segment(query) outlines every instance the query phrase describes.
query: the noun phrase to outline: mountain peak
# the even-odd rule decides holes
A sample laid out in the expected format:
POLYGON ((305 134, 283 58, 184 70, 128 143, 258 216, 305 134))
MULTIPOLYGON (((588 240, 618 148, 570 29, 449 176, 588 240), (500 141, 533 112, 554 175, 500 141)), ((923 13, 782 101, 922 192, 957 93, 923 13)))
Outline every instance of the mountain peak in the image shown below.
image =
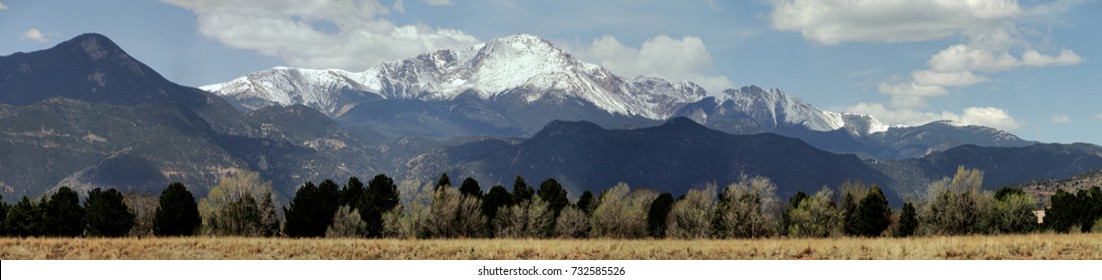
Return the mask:
MULTIPOLYGON (((87 55, 93 61, 97 61, 119 53, 126 54, 120 47, 107 37, 101 34, 95 33, 86 33, 77 36, 67 41, 58 44, 58 48, 71 50, 75 52, 81 52, 87 55)), ((125 57, 129 60, 129 55, 125 57)))

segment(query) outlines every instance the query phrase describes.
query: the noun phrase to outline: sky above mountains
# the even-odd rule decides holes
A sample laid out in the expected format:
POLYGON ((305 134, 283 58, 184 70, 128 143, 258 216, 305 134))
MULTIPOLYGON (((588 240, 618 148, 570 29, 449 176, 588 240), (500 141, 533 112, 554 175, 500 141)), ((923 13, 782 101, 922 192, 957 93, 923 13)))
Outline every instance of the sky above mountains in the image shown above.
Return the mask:
POLYGON ((624 77, 643 75, 693 81, 711 90, 750 85, 780 88, 828 111, 868 113, 889 124, 915 124, 942 119, 997 127, 1028 139, 1049 142, 1089 142, 1102 145, 1102 66, 1098 63, 1102 56, 1102 2, 1086 0, 1026 1, 961 1, 951 0, 903 1, 803 0, 749 1, 496 1, 400 0, 396 1, 294 0, 254 1, 226 0, 108 1, 42 1, 0 0, 0 55, 45 49, 81 33, 96 32, 110 37, 131 54, 175 82, 192 86, 224 82, 247 73, 280 66, 361 71, 380 62, 400 59, 443 48, 462 48, 521 32, 541 36, 585 61, 599 64, 624 77))

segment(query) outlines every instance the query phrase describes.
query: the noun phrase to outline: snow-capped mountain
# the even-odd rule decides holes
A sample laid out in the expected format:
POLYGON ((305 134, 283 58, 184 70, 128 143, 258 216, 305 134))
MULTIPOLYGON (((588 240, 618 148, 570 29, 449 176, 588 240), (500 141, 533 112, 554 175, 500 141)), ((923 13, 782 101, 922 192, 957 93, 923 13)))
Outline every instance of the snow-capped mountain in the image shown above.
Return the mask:
POLYGON ((851 134, 859 136, 865 136, 876 133, 888 131, 891 127, 881 122, 870 115, 858 113, 842 113, 841 116, 844 124, 843 128, 850 132, 851 134))
POLYGON ((724 91, 724 97, 732 101, 735 108, 747 114, 757 121, 762 126, 768 128, 780 128, 798 126, 802 126, 815 131, 832 131, 841 128, 845 125, 841 114, 819 110, 812 105, 794 96, 785 93, 778 89, 766 89, 756 86, 748 86, 737 89, 729 89, 724 91))
POLYGON ((675 107, 702 99, 706 94, 703 88, 688 82, 670 82, 662 79, 639 77, 626 81, 598 65, 582 62, 545 40, 535 36, 522 34, 494 40, 462 50, 442 50, 403 60, 383 63, 362 72, 298 69, 280 67, 247 75, 224 84, 201 87, 240 104, 240 108, 252 110, 268 105, 306 104, 332 116, 340 116, 356 103, 374 99, 434 101, 452 100, 469 91, 485 101, 507 94, 522 94, 525 101, 532 102, 545 98, 577 98, 588 102, 609 113, 658 120, 668 118, 675 107))
POLYGON ((456 50, 445 49, 406 59, 382 63, 361 72, 301 69, 279 67, 246 75, 226 83, 201 87, 231 101, 239 110, 250 111, 272 105, 304 105, 318 110, 346 126, 361 126, 388 138, 411 136, 449 137, 467 135, 530 136, 552 120, 586 120, 608 128, 633 128, 656 125, 675 117, 687 117, 710 128, 736 134, 776 133, 801 139, 816 147, 838 153, 854 153, 871 158, 893 158, 919 156, 964 144, 1015 146, 1028 143, 1008 133, 990 128, 970 126, 959 129, 945 129, 940 125, 911 127, 886 125, 869 115, 823 111, 803 100, 780 90, 749 86, 711 94, 692 82, 676 82, 654 77, 623 78, 598 65, 581 61, 546 40, 531 35, 519 34, 456 50))

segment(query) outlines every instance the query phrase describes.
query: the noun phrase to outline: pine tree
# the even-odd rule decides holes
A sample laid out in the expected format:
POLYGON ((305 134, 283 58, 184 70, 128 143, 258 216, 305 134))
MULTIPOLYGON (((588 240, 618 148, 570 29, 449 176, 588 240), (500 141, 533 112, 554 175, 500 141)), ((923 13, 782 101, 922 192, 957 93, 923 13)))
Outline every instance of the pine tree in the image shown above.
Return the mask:
MULTIPOLYGON (((506 190, 504 186, 498 185, 493 187, 492 187, 482 200, 482 215, 486 217, 487 221, 493 221, 497 215, 498 209, 504 206, 508 206, 513 204, 512 195, 506 190)), ((493 227, 493 223, 489 223, 491 236, 497 231, 493 227)))
POLYGON ((567 196, 567 191, 553 178, 549 178, 542 182, 538 191, 537 194, 542 199, 548 203, 550 210, 554 213, 553 217, 557 219, 559 211, 569 204, 569 200, 567 196))
POLYGON ((397 207, 399 203, 399 192, 393 180, 384 174, 379 174, 369 181, 369 185, 366 191, 366 202, 360 209, 360 214, 366 225, 366 236, 371 237, 381 237, 383 230, 383 214, 397 207))
POLYGON ((661 194, 652 202, 648 211, 647 222, 648 234, 652 237, 660 239, 666 237, 668 218, 670 212, 674 201, 671 193, 666 192, 661 194))
POLYGON ((2 193, 0 195, 0 236, 4 236, 7 235, 7 230, 4 221, 6 219, 8 211, 9 211, 10 207, 3 199, 2 193))
POLYGON ((842 219, 842 229, 845 234, 853 236, 859 234, 857 223, 858 217, 857 215, 858 205, 852 193, 845 192, 842 198, 840 208, 842 219))
POLYGON ((201 219, 198 210, 197 204, 193 195, 182 183, 174 182, 162 192, 159 198, 159 205, 156 211, 154 222, 154 234, 160 236, 184 236, 193 235, 196 231, 201 223, 201 219))
POLYGON ((449 187, 452 186, 452 185, 448 176, 446 172, 442 173, 437 182, 435 186, 434 191, 445 187, 449 187))
POLYGON ((481 198, 483 194, 478 182, 474 178, 468 177, 463 181, 461 186, 459 190, 461 194, 469 195, 474 197, 481 198))
POLYGON ((860 202, 857 211, 856 231, 858 235, 869 237, 880 236, 882 232, 890 226, 891 222, 891 209, 889 208, 887 200, 879 186, 874 186, 860 202))
POLYGON ((900 216, 899 221, 899 227, 896 233, 897 236, 901 237, 905 237, 912 236, 915 232, 918 226, 919 221, 918 220, 916 210, 912 203, 908 202, 903 205, 900 216))
POLYGON ((311 182, 307 182, 296 191, 295 197, 284 210, 286 221, 284 232, 291 237, 324 237, 327 228, 332 222, 332 218, 339 207, 340 193, 336 183, 330 180, 326 180, 316 186, 311 182))
POLYGON ((519 175, 514 179, 513 192, 513 199, 514 203, 519 203, 523 201, 530 200, 535 192, 533 188, 527 184, 523 178, 519 175))
POLYGON ((341 199, 339 203, 341 205, 348 205, 353 209, 359 209, 363 207, 362 203, 366 203, 366 190, 362 182, 356 177, 350 177, 347 183, 341 191, 341 199))
POLYGON ((33 236, 37 236, 42 234, 42 215, 38 205, 37 205, 27 197, 23 197, 18 203, 12 206, 4 222, 9 235, 22 237, 33 236))
POLYGON ((579 210, 588 215, 592 214, 592 211, 595 206, 593 202, 594 198, 592 192, 587 190, 582 193, 577 202, 576 205, 579 210))
POLYGON ((135 214, 125 205, 123 195, 115 189, 109 189, 103 192, 100 188, 96 188, 89 193, 84 205, 85 211, 84 228, 88 236, 119 237, 127 235, 135 223, 135 214))
POLYGON ((84 217, 84 209, 81 207, 78 194, 66 185, 58 189, 43 206, 44 221, 44 234, 48 236, 60 236, 73 237, 83 235, 83 226, 82 221, 84 217))

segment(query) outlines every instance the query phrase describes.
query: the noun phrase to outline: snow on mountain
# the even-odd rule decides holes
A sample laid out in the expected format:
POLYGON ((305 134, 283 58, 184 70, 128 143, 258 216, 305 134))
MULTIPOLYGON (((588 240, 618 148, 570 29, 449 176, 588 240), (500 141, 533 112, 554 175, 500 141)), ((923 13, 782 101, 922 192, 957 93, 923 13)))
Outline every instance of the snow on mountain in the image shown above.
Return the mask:
POLYGON ((844 124, 844 128, 854 135, 863 136, 880 132, 887 132, 890 126, 884 124, 870 115, 858 113, 843 113, 841 114, 844 124))
MULTIPOLYGON (((664 79, 640 76, 628 79, 617 76, 601 66, 580 61, 543 39, 532 35, 518 34, 458 50, 441 50, 402 60, 382 63, 361 72, 338 70, 319 70, 279 67, 249 74, 226 83, 200 87, 220 95, 246 110, 255 110, 264 106, 302 104, 312 107, 332 117, 338 117, 359 103, 378 99, 436 101, 452 100, 461 95, 471 93, 484 100, 491 100, 504 95, 518 95, 529 103, 544 99, 579 98, 609 113, 662 121, 674 116, 681 107, 711 96, 703 88, 690 82, 672 82, 664 79)), ((757 85, 730 90, 718 95, 718 102, 732 101, 736 109, 744 112, 765 128, 803 126, 814 131, 830 131, 844 128, 858 136, 887 131, 888 126, 867 115, 823 111, 800 99, 776 89, 763 89, 757 85)))
POLYGON ((757 86, 749 86, 738 89, 725 89, 723 98, 733 101, 736 107, 753 118, 761 125, 765 127, 776 128, 797 125, 801 125, 816 131, 831 131, 841 128, 845 125, 844 120, 841 114, 819 110, 812 105, 795 96, 789 95, 777 89, 763 89, 757 86))
POLYGON ((674 83, 654 78, 636 78, 628 82, 598 65, 582 62, 542 38, 522 34, 499 39, 461 50, 442 50, 399 61, 387 62, 357 73, 339 70, 319 70, 276 68, 251 74, 226 83, 201 87, 232 100, 251 100, 244 108, 251 110, 267 105, 305 104, 331 115, 340 115, 342 95, 374 95, 386 99, 408 99, 428 101, 449 100, 471 90, 483 99, 490 99, 503 94, 525 94, 524 99, 531 102, 548 97, 575 97, 585 100, 610 113, 664 120, 679 105, 698 100, 707 94, 703 89, 689 82, 674 83))

